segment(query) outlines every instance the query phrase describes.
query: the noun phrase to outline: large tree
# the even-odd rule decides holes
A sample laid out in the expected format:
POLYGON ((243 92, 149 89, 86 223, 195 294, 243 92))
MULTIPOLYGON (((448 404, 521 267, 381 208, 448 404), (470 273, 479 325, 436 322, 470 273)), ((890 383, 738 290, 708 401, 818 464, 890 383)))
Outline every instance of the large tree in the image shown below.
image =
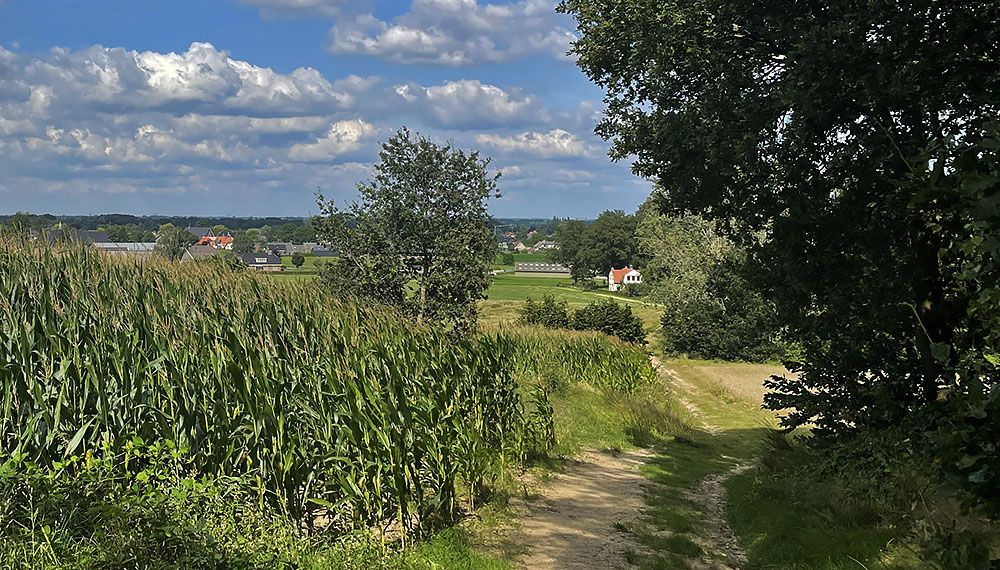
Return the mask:
POLYGON ((465 331, 475 324, 477 313, 476 302, 484 297, 489 284, 489 269, 497 250, 486 205, 489 198, 498 196, 497 185, 498 175, 488 171, 490 160, 448 145, 441 146, 404 128, 383 144, 371 179, 358 185, 359 199, 345 212, 319 198, 325 217, 314 221, 321 238, 339 250, 339 258, 328 265, 324 279, 335 292, 399 307, 421 322, 443 323, 465 331))
POLYGON ((638 241, 636 237, 637 217, 617 210, 600 213, 597 219, 590 223, 574 220, 563 221, 557 226, 555 238, 560 247, 550 252, 548 257, 554 261, 566 265, 571 268, 574 278, 581 279, 595 275, 606 275, 612 267, 620 268, 635 263, 638 252, 638 241))
POLYGON ((994 1, 889 0, 821 2, 798 0, 565 0, 560 8, 578 18, 580 37, 574 48, 580 67, 606 91, 606 110, 597 132, 613 141, 613 158, 635 157, 635 171, 660 183, 659 207, 669 213, 697 212, 720 221, 733 238, 750 248, 790 330, 804 345, 801 379, 777 383, 771 406, 796 409, 786 420, 791 426, 814 419, 826 433, 893 424, 934 402, 943 386, 963 392, 994 381, 996 368, 959 378, 958 367, 965 361, 983 362, 997 326, 997 305, 987 308, 983 288, 995 282, 995 267, 984 262, 1000 221, 995 155, 1000 96, 1000 4, 994 1))

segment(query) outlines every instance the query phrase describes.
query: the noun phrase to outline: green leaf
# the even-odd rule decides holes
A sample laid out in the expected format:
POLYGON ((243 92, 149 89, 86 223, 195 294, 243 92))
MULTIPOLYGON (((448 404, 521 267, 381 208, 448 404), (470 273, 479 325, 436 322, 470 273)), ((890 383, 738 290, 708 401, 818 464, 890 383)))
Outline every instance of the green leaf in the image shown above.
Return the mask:
POLYGON ((64 455, 66 457, 71 455, 81 443, 86 432, 95 420, 95 418, 92 418, 80 428, 71 439, 67 445, 64 455))
POLYGON ((935 360, 941 363, 948 363, 951 355, 951 345, 946 343, 931 343, 931 354, 935 360))

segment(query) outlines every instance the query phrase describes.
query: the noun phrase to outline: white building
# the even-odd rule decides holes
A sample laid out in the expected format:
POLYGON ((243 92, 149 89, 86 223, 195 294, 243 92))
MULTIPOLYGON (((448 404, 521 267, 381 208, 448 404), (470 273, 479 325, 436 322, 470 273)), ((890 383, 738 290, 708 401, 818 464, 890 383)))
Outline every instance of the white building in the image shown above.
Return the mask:
POLYGON ((642 280, 641 273, 635 269, 628 266, 621 269, 616 269, 612 268, 608 275, 608 291, 617 292, 625 285, 634 285, 641 284, 642 280))

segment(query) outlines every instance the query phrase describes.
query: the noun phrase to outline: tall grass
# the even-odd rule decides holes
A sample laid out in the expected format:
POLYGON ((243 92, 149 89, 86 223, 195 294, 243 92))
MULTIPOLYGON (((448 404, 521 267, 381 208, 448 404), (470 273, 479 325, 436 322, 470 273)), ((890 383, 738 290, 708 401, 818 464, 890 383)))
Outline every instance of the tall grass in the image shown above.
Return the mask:
POLYGON ((329 525, 344 529, 395 520, 404 528, 455 513, 457 488, 473 489, 502 469, 505 459, 519 453, 522 408, 505 339, 490 336, 454 343, 434 332, 411 327, 391 314, 333 303, 305 284, 276 286, 256 275, 197 264, 111 260, 79 247, 57 251, 0 242, 0 453, 10 459, 58 469, 68 457, 97 452, 117 454, 134 439, 173 442, 197 473, 237 476, 254 482, 262 502, 274 503, 296 518, 317 514, 329 525))
POLYGON ((599 333, 587 332, 555 331, 530 326, 505 328, 486 336, 490 338, 506 339, 516 373, 523 378, 541 377, 543 381, 561 386, 579 381, 618 394, 631 394, 641 387, 655 383, 657 377, 645 350, 599 333))

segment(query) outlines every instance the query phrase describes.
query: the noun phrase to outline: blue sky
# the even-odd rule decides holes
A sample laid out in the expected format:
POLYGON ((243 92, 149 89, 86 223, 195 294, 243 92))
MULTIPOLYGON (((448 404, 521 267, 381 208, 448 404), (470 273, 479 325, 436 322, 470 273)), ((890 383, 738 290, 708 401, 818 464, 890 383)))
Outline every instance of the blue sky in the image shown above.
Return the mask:
POLYGON ((627 163, 610 163, 606 144, 592 133, 601 109, 601 94, 565 55, 574 33, 573 20, 554 12, 555 0, 227 0, 126 2, 119 0, 0 0, 0 212, 101 213, 224 215, 306 215, 313 212, 316 187, 341 203, 352 199, 356 182, 366 179, 380 143, 404 125, 438 141, 481 150, 502 174, 502 197, 490 207, 496 216, 591 217, 606 209, 634 209, 649 194, 650 184, 631 175, 627 163))

